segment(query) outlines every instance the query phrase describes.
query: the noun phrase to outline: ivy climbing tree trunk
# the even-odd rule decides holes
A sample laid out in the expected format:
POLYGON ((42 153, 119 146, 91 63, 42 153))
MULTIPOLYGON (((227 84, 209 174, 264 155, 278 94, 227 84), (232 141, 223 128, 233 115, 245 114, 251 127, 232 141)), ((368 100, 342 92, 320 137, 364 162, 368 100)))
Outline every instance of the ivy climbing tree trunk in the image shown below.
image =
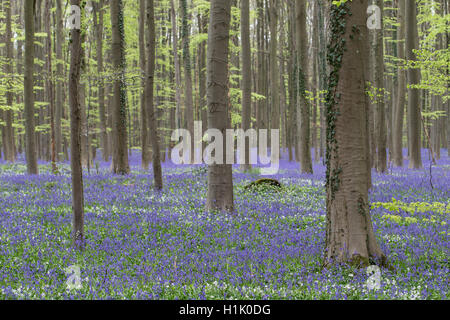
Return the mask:
MULTIPOLYGON (((70 155, 72 186, 72 207, 73 211, 72 228, 72 234, 73 246, 78 249, 82 249, 84 241, 84 205, 83 180, 81 158, 81 120, 80 97, 79 93, 80 85, 81 61, 82 56, 81 33, 81 29, 71 29, 70 49, 71 55, 69 81, 69 95, 71 139, 70 155)), ((80 7, 80 0, 71 0, 70 4, 80 7)))
POLYGON ((160 191, 163 188, 161 164, 158 128, 154 103, 154 84, 155 62, 156 49, 155 36, 155 25, 154 4, 154 0, 147 0, 147 14, 148 36, 148 41, 147 45, 148 49, 146 84, 146 95, 145 100, 147 105, 148 121, 150 128, 150 138, 152 146, 152 160, 155 188, 160 191))
MULTIPOLYGON (((242 80, 241 84, 242 88, 242 129, 246 131, 250 129, 251 113, 251 87, 252 83, 251 78, 252 73, 251 66, 250 30, 250 19, 249 0, 241 0, 241 42, 242 48, 241 52, 242 56, 242 80)), ((248 140, 245 143, 245 162, 242 166, 243 171, 247 171, 251 169, 250 160, 250 151, 248 140)))
POLYGON ((366 266, 375 262, 384 264, 386 259, 376 240, 369 212, 367 163, 368 159, 366 134, 368 134, 366 123, 367 102, 365 94, 366 86, 365 72, 368 58, 368 31, 366 25, 366 17, 367 3, 362 1, 348 1, 340 6, 332 5, 330 15, 331 31, 328 54, 328 60, 331 70, 328 82, 328 92, 326 97, 327 113, 327 153, 326 158, 327 166, 326 179, 327 201, 326 244, 324 262, 325 266, 335 263, 347 263, 366 266))
MULTIPOLYGON (((208 117, 208 129, 218 129, 224 137, 222 142, 225 147, 225 132, 230 126, 228 113, 230 108, 228 94, 229 90, 228 81, 228 61, 231 13, 231 1, 227 0, 210 0, 210 19, 208 33, 207 58, 207 95, 208 117)), ((223 164, 214 163, 208 167, 208 189, 206 206, 206 210, 218 210, 230 212, 234 210, 233 195, 232 166, 225 163, 225 158, 223 164)))
POLYGON ((130 171, 128 160, 127 122, 126 90, 125 83, 125 53, 124 30, 123 4, 122 0, 110 0, 110 8, 112 36, 112 42, 111 47, 113 68, 114 72, 114 81, 113 86, 114 90, 113 105, 114 138, 113 169, 113 173, 125 175, 130 171))
POLYGON ((308 78, 307 74, 308 66, 307 55, 308 57, 308 40, 306 18, 306 0, 296 0, 296 41, 297 63, 298 68, 297 79, 298 83, 297 87, 298 91, 297 102, 297 114, 298 136, 298 145, 300 156, 300 168, 302 173, 313 173, 310 146, 310 104, 306 95, 306 91, 308 78))
POLYGON ((26 0, 25 3, 24 13, 25 11, 25 59, 24 82, 24 94, 25 116, 26 148, 26 154, 27 170, 28 174, 38 174, 37 155, 36 145, 35 124, 34 113, 35 115, 34 100, 34 78, 33 74, 34 70, 34 22, 35 0, 26 0))
MULTIPOLYGON (((408 82, 408 118, 409 144, 409 153, 410 159, 409 164, 409 168, 419 169, 422 167, 421 152, 421 146, 420 142, 421 136, 421 119, 419 98, 419 89, 410 87, 419 84, 420 78, 420 70, 415 68, 408 68, 407 72, 408 82)), ((407 61, 416 61, 416 56, 413 50, 418 49, 419 41, 417 23, 417 6, 416 1, 406 1, 405 15, 406 33, 406 40, 405 44, 406 56, 407 61)))

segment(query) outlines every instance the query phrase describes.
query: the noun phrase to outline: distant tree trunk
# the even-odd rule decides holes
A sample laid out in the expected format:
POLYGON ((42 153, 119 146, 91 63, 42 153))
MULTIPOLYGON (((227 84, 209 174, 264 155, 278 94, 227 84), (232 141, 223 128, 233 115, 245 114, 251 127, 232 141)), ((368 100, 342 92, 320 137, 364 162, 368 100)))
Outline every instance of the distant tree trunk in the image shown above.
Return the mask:
POLYGON ((55 116, 55 145, 57 162, 61 160, 62 146, 62 135, 61 124, 64 105, 63 94, 64 73, 63 68, 63 57, 62 48, 64 40, 63 31, 63 23, 62 4, 62 0, 57 0, 56 3, 56 57, 57 61, 56 70, 56 93, 55 116))
POLYGON ((103 30, 104 27, 103 22, 103 12, 104 0, 99 0, 98 4, 94 2, 94 24, 96 32, 96 42, 97 46, 96 48, 98 81, 97 80, 98 88, 98 99, 99 109, 98 107, 100 126, 100 143, 102 150, 102 157, 103 161, 109 161, 109 150, 107 130, 106 108, 105 105, 105 89, 103 75, 103 30), (98 15, 98 23, 97 20, 97 13, 98 15))
MULTIPOLYGON (((246 131, 250 129, 251 113, 251 73, 252 75, 251 66, 251 59, 250 36, 250 17, 249 0, 241 0, 241 32, 242 74, 242 129, 246 131)), ((250 150, 248 141, 245 142, 245 163, 242 167, 243 171, 247 171, 251 169, 250 160, 250 150)))
MULTIPOLYGON (((199 44, 199 63, 198 67, 199 71, 199 103, 200 103, 199 107, 201 111, 202 128, 206 133, 207 125, 207 115, 206 86, 206 45, 207 41, 204 41, 199 44)), ((207 31, 208 26, 207 15, 199 15, 199 29, 201 33, 207 34, 208 30, 207 31)))
MULTIPOLYGON (((220 130, 224 136, 223 143, 225 147, 225 135, 226 131, 230 126, 228 112, 229 112, 228 83, 228 71, 229 35, 231 15, 231 2, 228 0, 210 0, 210 20, 208 34, 207 59, 207 94, 208 116, 208 128, 220 130)), ((231 165, 225 164, 225 158, 223 164, 213 164, 209 166, 208 175, 208 190, 206 206, 206 210, 234 211, 233 198, 233 192, 232 169, 231 165)))
MULTIPOLYGON (((393 140, 394 161, 394 165, 398 167, 403 167, 403 132, 404 112, 406 92, 406 81, 405 70, 399 67, 398 70, 398 80, 397 100, 394 119, 395 123, 393 130, 394 142, 393 140)), ((404 42, 405 36, 405 0, 398 0, 398 19, 399 27, 397 31, 397 36, 398 40, 397 45, 397 54, 399 59, 401 60, 405 59, 405 46, 404 42)))
POLYGON ((173 47, 173 51, 175 70, 175 75, 176 93, 175 97, 176 101, 176 129, 180 129, 181 127, 182 114, 181 111, 181 71, 178 53, 178 39, 177 20, 175 8, 174 4, 174 0, 171 0, 171 16, 172 24, 173 44, 172 42, 173 47))
POLYGON ((154 0, 147 0, 147 14, 148 36, 148 51, 146 83, 146 95, 145 99, 147 106, 148 117, 150 129, 150 136, 152 147, 152 160, 155 188, 160 191, 163 188, 161 162, 160 157, 159 137, 155 110, 154 109, 154 84, 155 62, 156 47, 155 38, 155 28, 154 5, 154 0))
POLYGON ((139 47, 140 65, 142 76, 142 86, 143 90, 141 93, 141 131, 142 167, 144 170, 148 170, 150 161, 149 154, 149 135, 148 116, 147 111, 148 107, 145 99, 147 94, 145 88, 147 80, 146 72, 145 35, 146 13, 146 0, 140 0, 139 32, 139 47))
POLYGON ((13 111, 12 111, 14 95, 13 90, 13 78, 13 57, 14 59, 13 50, 13 45, 11 40, 12 36, 11 21, 11 0, 6 0, 3 5, 6 12, 6 28, 5 37, 6 57, 5 72, 7 77, 11 77, 7 84, 6 99, 6 104, 10 109, 3 111, 5 123, 4 129, 5 133, 4 137, 5 137, 4 143, 6 152, 5 155, 5 159, 10 162, 15 162, 15 144, 13 126, 13 111))
POLYGON ((367 110, 365 69, 368 62, 368 30, 366 26, 366 17, 367 3, 362 1, 348 1, 339 7, 333 5, 330 16, 332 33, 329 46, 331 54, 327 55, 331 71, 328 83, 327 106, 327 168, 326 179, 327 201, 326 244, 324 262, 326 266, 333 263, 348 263, 358 265, 368 266, 372 261, 384 264, 386 259, 376 240, 369 211, 367 157, 367 139, 366 114, 367 110), (345 38, 345 45, 341 40, 345 38))
POLYGON ((26 146, 26 152, 27 170, 28 174, 38 174, 36 142, 34 116, 34 94, 33 89, 34 83, 33 79, 34 63, 34 11, 36 0, 27 0, 25 3, 25 67, 24 78, 24 94, 25 116, 26 146))
MULTIPOLYGON (((185 88, 185 118, 187 129, 190 133, 192 138, 191 141, 191 150, 195 152, 193 148, 194 144, 194 115, 192 85, 191 59, 190 54, 190 38, 189 27, 188 23, 189 17, 187 4, 187 0, 180 0, 181 7, 182 11, 182 29, 183 51, 184 70, 185 78, 184 76, 185 88)), ((191 159, 193 159, 193 155, 191 152, 191 159)))
POLYGON ((52 42, 50 22, 51 22, 51 12, 50 12, 52 5, 51 0, 47 0, 45 3, 45 27, 47 35, 46 43, 47 49, 47 77, 46 81, 47 91, 47 96, 49 104, 50 118, 50 143, 51 163, 53 172, 57 174, 56 157, 55 134, 54 100, 53 89, 53 81, 52 58, 52 42))
MULTIPOLYGON (((266 75, 265 63, 264 44, 264 26, 265 24, 264 9, 263 0, 257 0, 257 45, 258 49, 257 60, 257 93, 260 95, 265 95, 265 83, 264 78, 266 75)), ((265 97, 265 99, 260 99, 257 104, 256 113, 256 128, 259 129, 267 128, 267 124, 264 117, 268 97, 265 97)))
MULTIPOLYGON (((410 141, 409 146, 410 152, 410 157, 409 168, 418 169, 422 167, 420 137, 421 139, 421 129, 420 120, 421 122, 419 89, 409 88, 408 91, 408 115, 409 137, 410 141)), ((406 41, 405 45, 406 49, 406 59, 409 61, 416 61, 416 56, 413 50, 418 49, 419 42, 418 38, 417 21, 417 6, 416 1, 406 1, 406 12, 405 16, 406 26, 406 41)), ((419 84, 420 78, 420 70, 409 68, 407 72, 408 76, 408 84, 410 86, 419 84)))
POLYGON ((300 167, 302 173, 312 173, 313 171, 312 166, 310 144, 310 105, 306 95, 306 91, 308 78, 307 74, 308 66, 307 56, 308 54, 308 39, 306 25, 306 0, 296 0, 296 41, 298 76, 297 75, 298 87, 297 109, 298 137, 298 145, 300 156, 300 167))
POLYGON ((110 3, 111 14, 112 42, 111 47, 113 67, 115 71, 113 107, 113 118, 115 129, 113 164, 113 173, 120 174, 124 175, 129 174, 128 152, 127 131, 127 115, 125 77, 125 53, 124 30, 123 4, 122 0, 111 0, 110 3))
MULTIPOLYGON (((83 181, 81 159, 81 118, 79 87, 81 68, 82 47, 81 44, 81 29, 72 29, 70 45, 71 57, 69 81, 69 94, 70 116, 71 138, 71 146, 70 151, 71 157, 72 197, 73 216, 72 227, 72 236, 74 248, 82 249, 84 242, 84 206, 83 181)), ((80 0, 71 0, 69 4, 73 5, 80 6, 80 0)))
MULTIPOLYGON (((386 138, 385 104, 384 91, 384 54, 383 23, 381 23, 381 29, 375 29, 373 32, 374 43, 373 48, 374 81, 373 85, 376 91, 375 112, 375 134, 376 156, 376 168, 378 172, 383 173, 387 170, 386 138)), ((384 0, 378 0, 374 3, 380 8, 381 21, 383 21, 384 0)))
MULTIPOLYGON (((324 4, 322 0, 318 0, 317 5, 318 3, 319 8, 318 13, 319 17, 318 20, 319 28, 318 26, 319 40, 319 87, 320 91, 325 90, 327 74, 326 61, 326 51, 325 28, 325 10, 328 4, 324 4)), ((320 104, 320 155, 324 160, 325 158, 326 141, 325 136, 326 129, 325 120, 326 117, 325 112, 325 107, 323 101, 320 104)), ((324 94, 321 94, 321 97, 324 97, 324 94)))
POLYGON ((269 15, 270 39, 270 52, 269 56, 270 60, 270 82, 271 88, 270 100, 271 114, 271 119, 270 130, 276 130, 280 128, 280 89, 279 78, 278 53, 278 34, 277 30, 278 26, 278 9, 279 3, 275 0, 270 0, 269 15))

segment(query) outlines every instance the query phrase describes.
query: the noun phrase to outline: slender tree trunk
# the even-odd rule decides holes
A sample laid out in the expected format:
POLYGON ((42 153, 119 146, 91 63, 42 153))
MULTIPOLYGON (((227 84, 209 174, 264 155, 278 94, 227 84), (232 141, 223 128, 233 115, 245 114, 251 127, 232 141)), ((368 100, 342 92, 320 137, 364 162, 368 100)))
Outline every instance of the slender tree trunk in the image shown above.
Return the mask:
MULTIPOLYGON (((394 119, 395 123, 393 130, 394 142, 393 141, 394 153, 394 165, 398 167, 403 167, 403 132, 404 112, 406 97, 406 82, 405 69, 398 67, 398 80, 397 100, 394 119)), ((399 27, 397 33, 398 40, 397 45, 397 50, 398 58, 402 61, 405 57, 405 46, 404 42, 405 36, 405 0, 398 0, 398 19, 399 27)))
MULTIPOLYGON (((409 136, 410 142, 409 146, 410 152, 410 157, 409 168, 418 169, 422 167, 421 152, 421 145, 420 141, 421 137, 421 127, 420 123, 421 119, 420 110, 420 96, 419 89, 408 88, 408 116, 409 136)), ((418 49, 417 11, 416 1, 406 1, 406 12, 405 16, 406 26, 406 41, 405 45, 406 49, 406 59, 409 61, 416 61, 416 54, 412 51, 418 49)), ((408 85, 411 86, 419 84, 420 78, 420 70, 409 68, 407 72, 408 76, 408 85)))
POLYGON ((271 115, 271 119, 270 130, 276 130, 280 128, 280 101, 279 99, 280 95, 279 91, 280 87, 279 80, 278 51, 278 34, 277 30, 278 26, 278 7, 279 5, 276 0, 270 0, 269 15, 270 39, 270 56, 269 54, 270 62, 270 86, 271 91, 270 98, 271 115))
MULTIPOLYGON (((182 13, 182 29, 183 51, 184 70, 185 78, 184 76, 185 88, 185 118, 187 129, 190 133, 192 138, 194 136, 194 115, 192 85, 192 72, 191 68, 190 45, 190 35, 188 22, 189 16, 187 4, 187 0, 180 0, 181 9, 182 13)), ((195 153, 194 146, 194 139, 191 139, 191 150, 195 153)), ((191 153, 191 159, 193 159, 193 154, 191 153)))
POLYGON ((99 2, 94 4, 94 24, 96 32, 96 45, 97 43, 96 52, 97 59, 98 95, 98 101, 99 109, 98 107, 100 126, 100 143, 102 150, 102 155, 103 161, 108 161, 110 152, 109 153, 109 148, 107 130, 106 108, 105 105, 105 89, 103 75, 104 70, 103 61, 103 32, 104 24, 103 20, 104 12, 103 5, 104 7, 104 0, 99 0, 99 2), (98 23, 97 20, 97 13, 98 15, 98 23))
MULTIPOLYGON (((210 20, 208 34, 207 59, 207 94, 208 116, 208 128, 220 130, 225 137, 226 130, 230 127, 228 112, 229 112, 228 83, 228 67, 229 37, 231 14, 231 2, 228 0, 210 0, 210 20)), ((225 164, 225 158, 223 164, 213 164, 209 166, 208 175, 208 190, 206 206, 206 210, 234 211, 233 198, 233 192, 232 169, 231 165, 225 164)), ((223 140, 223 146, 225 146, 225 138, 223 140)))
MULTIPOLYGON (((373 85, 376 91, 375 105, 375 135, 376 157, 376 168, 378 172, 383 173, 387 170, 386 138, 385 104, 384 91, 384 54, 383 23, 381 23, 381 29, 374 29, 372 36, 374 39, 373 51, 374 79, 373 85)), ((374 3, 380 8, 381 21, 383 21, 384 0, 378 0, 374 3)))
POLYGON ((143 90, 141 94, 141 135, 142 163, 142 167, 144 170, 148 170, 150 161, 149 154, 149 135, 148 116, 147 112, 148 106, 146 102, 146 96, 147 94, 145 88, 147 80, 146 73, 146 62, 145 45, 145 41, 146 7, 146 0, 140 0, 139 32, 139 45, 140 65, 142 76, 142 86, 143 90))
POLYGON ((171 0, 171 17, 172 27, 173 41, 172 46, 173 44, 173 51, 175 70, 175 75, 176 93, 175 97, 176 101, 176 129, 180 129, 181 127, 182 114, 181 111, 181 71, 178 53, 178 37, 177 22, 177 18, 174 4, 174 0, 171 0))
POLYGON ((300 168, 302 173, 312 173, 313 171, 312 166, 310 144, 310 105, 306 95, 306 91, 308 79, 308 64, 307 60, 308 48, 307 46, 308 40, 306 25, 306 0, 296 0, 296 35, 298 75, 297 77, 298 85, 297 113, 298 133, 298 145, 300 156, 300 168))
MULTIPOLYGON (((250 17, 249 0, 241 0, 241 38, 242 70, 242 83, 241 81, 242 89, 242 129, 246 131, 250 129, 251 113, 251 63, 250 33, 250 17)), ((250 151, 248 140, 245 143, 245 163, 242 167, 243 171, 247 171, 251 169, 250 160, 250 151)))
POLYGON ((6 12, 6 29, 5 36, 6 58, 7 60, 5 66, 6 66, 5 71, 7 77, 11 77, 10 81, 8 81, 7 86, 6 98, 7 106, 11 108, 3 111, 4 114, 5 124, 4 128, 5 132, 5 139, 3 142, 5 146, 6 153, 5 154, 5 159, 10 162, 15 162, 15 147, 14 132, 12 124, 13 124, 13 111, 12 111, 14 95, 12 86, 13 80, 13 57, 14 59, 13 50, 13 45, 11 40, 12 36, 11 21, 11 0, 6 0, 3 5, 6 12))
POLYGON ((367 101, 365 96, 366 84, 365 73, 368 54, 367 42, 368 32, 366 25, 366 18, 367 3, 362 1, 349 1, 339 7, 333 5, 330 16, 332 33, 329 48, 331 53, 328 58, 331 71, 328 83, 327 106, 327 170, 326 178, 327 202, 326 243, 324 265, 335 263, 348 263, 367 266, 373 261, 384 264, 386 259, 376 240, 369 212, 368 187, 368 180, 366 142, 367 129, 366 124, 367 101), (345 38, 345 45, 341 40, 345 38))
POLYGON ((154 0, 147 0, 147 17, 148 35, 147 52, 148 56, 147 63, 146 88, 146 95, 145 99, 147 106, 148 117, 150 129, 150 138, 152 146, 152 158, 155 188, 160 191, 163 188, 161 162, 160 157, 159 139, 156 115, 154 105, 154 84, 155 62, 156 49, 155 36, 154 0))
POLYGON ((33 90, 34 82, 33 78, 34 64, 34 14, 35 0, 26 0, 25 3, 25 68, 24 77, 24 93, 25 115, 26 147, 26 152, 27 170, 28 174, 38 174, 37 157, 34 114, 34 94, 33 90))
POLYGON ((47 91, 47 96, 49 104, 50 118, 50 144, 52 171, 57 174, 56 157, 55 132, 54 102, 53 87, 53 80, 52 57, 52 46, 51 29, 50 25, 51 21, 51 14, 50 10, 52 5, 51 0, 47 0, 45 3, 45 27, 47 35, 46 43, 47 49, 47 77, 46 81, 47 91))
POLYGON ((56 92, 55 115, 55 141, 56 157, 57 161, 61 161, 62 145, 62 135, 61 124, 64 104, 63 95, 63 85, 64 81, 63 60, 62 48, 64 39, 63 32, 63 23, 62 4, 62 0, 57 0, 56 3, 56 57, 57 61, 56 68, 56 92))
POLYGON ((113 67, 115 72, 114 89, 113 111, 114 113, 113 118, 115 129, 113 164, 113 173, 125 175, 130 171, 128 160, 127 122, 126 90, 125 83, 125 53, 124 30, 123 4, 122 0, 111 0, 110 3, 111 14, 112 42, 111 46, 113 67))
MULTIPOLYGON (((78 249, 82 249, 84 242, 84 207, 83 180, 81 160, 81 118, 79 87, 81 68, 82 47, 81 44, 81 29, 72 29, 71 34, 70 48, 71 54, 71 59, 69 81, 69 94, 70 116, 71 138, 70 159, 71 165, 72 187, 72 200, 73 214, 72 229, 73 245, 78 249)), ((70 4, 80 6, 80 0, 71 0, 70 4)))

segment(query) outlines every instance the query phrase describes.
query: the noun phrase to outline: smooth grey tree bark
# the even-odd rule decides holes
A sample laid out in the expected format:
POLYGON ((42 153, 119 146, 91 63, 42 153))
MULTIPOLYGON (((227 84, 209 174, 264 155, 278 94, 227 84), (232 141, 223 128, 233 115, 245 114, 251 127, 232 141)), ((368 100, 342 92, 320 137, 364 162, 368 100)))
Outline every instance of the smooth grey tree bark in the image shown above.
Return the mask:
MULTIPOLYGON (((225 146, 225 140, 226 129, 230 128, 229 117, 228 115, 230 106, 228 95, 229 89, 228 75, 229 69, 228 70, 229 37, 231 14, 231 1, 227 0, 210 0, 210 19, 208 33, 207 60, 207 95, 208 117, 208 128, 220 130, 224 138, 223 145, 225 146)), ((208 189, 206 206, 206 210, 216 210, 232 212, 234 210, 233 197, 233 192, 232 169, 231 165, 225 164, 225 151, 224 154, 223 164, 213 164, 208 167, 208 189)))

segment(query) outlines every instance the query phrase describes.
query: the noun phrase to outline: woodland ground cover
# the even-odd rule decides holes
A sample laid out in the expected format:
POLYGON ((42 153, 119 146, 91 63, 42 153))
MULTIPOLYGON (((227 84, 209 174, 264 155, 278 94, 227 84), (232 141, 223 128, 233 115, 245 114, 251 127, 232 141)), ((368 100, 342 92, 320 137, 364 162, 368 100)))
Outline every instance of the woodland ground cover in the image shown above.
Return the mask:
MULTIPOLYGON (((109 174, 109 163, 100 163, 84 175, 85 195, 86 250, 81 254, 73 250, 70 242, 71 222, 71 201, 69 164, 60 165, 61 175, 54 176, 48 163, 40 163, 40 176, 25 176, 26 169, 23 159, 13 166, 0 161, 0 299, 123 299, 420 299, 448 299, 449 247, 449 189, 450 159, 445 154, 432 169, 432 188, 427 161, 421 171, 393 168, 386 174, 373 174, 374 185, 370 195, 372 206, 371 213, 376 237, 395 270, 381 269, 381 289, 368 290, 366 270, 340 266, 325 270, 320 267, 325 240, 325 214, 324 165, 314 165, 314 175, 298 174, 298 164, 282 160, 279 173, 275 176, 285 187, 281 190, 266 189, 244 190, 245 185, 259 178, 257 168, 248 174, 239 173, 238 167, 233 169, 236 215, 203 212, 207 190, 206 166, 176 166, 170 163, 163 164, 165 190, 156 193, 151 187, 153 173, 140 170, 140 154, 131 156, 132 172, 128 177, 109 174), (81 271, 81 289, 67 290, 65 268, 77 264, 81 271)), ((429 159, 424 151, 422 159, 429 159)))

